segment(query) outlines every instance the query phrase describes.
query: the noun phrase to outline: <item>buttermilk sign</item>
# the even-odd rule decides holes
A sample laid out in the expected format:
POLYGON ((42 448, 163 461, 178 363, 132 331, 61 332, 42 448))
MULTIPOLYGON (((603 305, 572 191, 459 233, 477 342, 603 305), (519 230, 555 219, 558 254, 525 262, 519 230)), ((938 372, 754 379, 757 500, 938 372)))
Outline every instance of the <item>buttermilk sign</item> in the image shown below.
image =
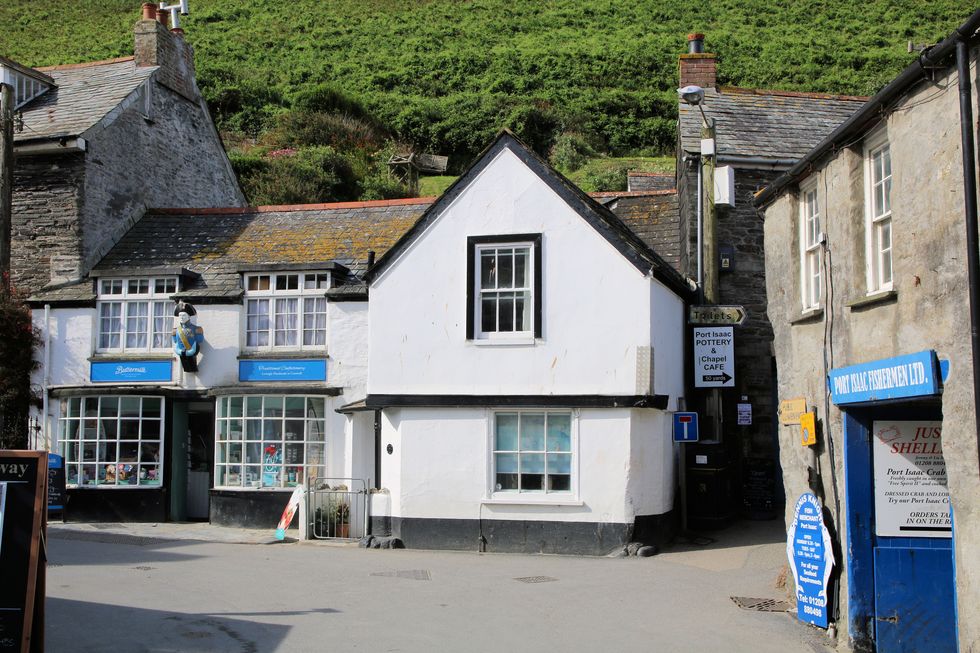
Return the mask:
POLYGON ((832 370, 828 378, 832 400, 835 405, 857 403, 918 396, 935 395, 940 392, 937 359, 934 351, 928 350, 916 353, 832 370))

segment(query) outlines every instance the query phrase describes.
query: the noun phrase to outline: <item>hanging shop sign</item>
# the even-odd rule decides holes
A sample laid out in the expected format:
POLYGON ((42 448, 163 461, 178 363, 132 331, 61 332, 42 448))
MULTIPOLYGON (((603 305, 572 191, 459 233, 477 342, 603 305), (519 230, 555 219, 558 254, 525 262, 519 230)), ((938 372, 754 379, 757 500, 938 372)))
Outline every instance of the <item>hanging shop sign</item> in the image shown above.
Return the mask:
POLYGON ((876 534, 880 536, 925 537, 952 538, 952 529, 946 471, 942 450, 942 421, 874 421, 872 435, 876 534))
POLYGON ((41 649, 31 647, 32 638, 38 643, 43 641, 44 574, 45 568, 40 556, 41 542, 45 521, 46 452, 32 451, 0 451, 0 568, 2 575, 0 586, 0 649, 23 652, 41 649))
POLYGON ((831 370, 828 379, 832 401, 836 405, 867 402, 910 397, 936 395, 941 389, 936 353, 930 350, 831 370))
POLYGON ((734 387, 734 346, 733 327, 697 327, 693 329, 695 387, 711 388, 734 387))
POLYGON ((168 383, 172 381, 172 360, 152 360, 134 361, 99 361, 90 363, 90 378, 93 383, 121 383, 145 382, 168 383))
POLYGON ((287 360, 239 360, 239 381, 243 382, 266 381, 326 381, 326 360, 312 360, 291 359, 287 360))
POLYGON ((794 519, 788 531, 787 544, 787 553, 796 586, 797 612, 799 620, 827 629, 829 621, 828 582, 835 562, 830 535, 823 521, 822 505, 813 493, 804 493, 798 498, 794 511, 794 519))

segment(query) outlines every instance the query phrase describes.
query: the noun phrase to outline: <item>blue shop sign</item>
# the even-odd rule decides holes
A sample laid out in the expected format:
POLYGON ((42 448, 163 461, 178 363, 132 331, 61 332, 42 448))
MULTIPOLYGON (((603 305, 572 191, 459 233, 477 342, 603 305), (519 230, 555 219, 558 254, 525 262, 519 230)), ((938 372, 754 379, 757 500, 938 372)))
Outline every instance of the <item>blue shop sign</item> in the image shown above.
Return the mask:
POLYGON ((823 522, 822 505, 813 493, 804 493, 799 497, 794 510, 794 520, 788 531, 787 552, 796 587, 797 615, 799 620, 824 628, 828 628, 829 618, 827 589, 831 571, 835 563, 830 536, 823 522))
POLYGON ((146 382, 172 382, 172 360, 152 360, 150 361, 103 361, 90 363, 90 378, 93 383, 146 382))
POLYGON ((932 349, 920 352, 831 370, 828 380, 832 401, 836 405, 886 400, 911 397, 936 395, 941 391, 936 354, 932 349))
POLYGON ((326 381, 326 360, 239 360, 239 381, 243 382, 266 381, 326 381))

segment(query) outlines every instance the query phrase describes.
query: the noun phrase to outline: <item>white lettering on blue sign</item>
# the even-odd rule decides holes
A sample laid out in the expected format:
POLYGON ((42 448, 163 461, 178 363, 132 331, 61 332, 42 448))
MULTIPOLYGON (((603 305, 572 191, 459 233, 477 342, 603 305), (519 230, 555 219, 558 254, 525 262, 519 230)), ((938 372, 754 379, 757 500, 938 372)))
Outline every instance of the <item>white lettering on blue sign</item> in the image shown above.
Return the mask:
POLYGON ((833 403, 844 404, 914 396, 934 395, 940 391, 937 379, 935 352, 928 350, 923 352, 836 369, 830 372, 829 381, 833 403))

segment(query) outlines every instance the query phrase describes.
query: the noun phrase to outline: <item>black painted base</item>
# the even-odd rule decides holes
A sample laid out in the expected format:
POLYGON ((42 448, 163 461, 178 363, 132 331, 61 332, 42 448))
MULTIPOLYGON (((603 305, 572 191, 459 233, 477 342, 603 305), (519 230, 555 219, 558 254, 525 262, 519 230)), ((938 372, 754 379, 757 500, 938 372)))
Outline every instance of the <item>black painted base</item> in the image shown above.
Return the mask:
POLYGON ((66 490, 65 520, 71 522, 162 522, 167 520, 168 495, 166 489, 127 489, 123 490, 111 489, 70 489, 66 490))
POLYGON ((674 513, 667 514, 637 517, 635 524, 616 523, 568 522, 508 520, 425 519, 421 518, 371 517, 372 534, 383 536, 390 535, 401 538, 407 548, 447 550, 463 550, 480 551, 485 542, 485 552, 606 555, 633 541, 665 546, 677 532, 674 513))
MULTIPOLYGON (((274 531, 290 498, 291 491, 242 491, 210 490, 210 522, 214 525, 244 528, 267 528, 274 531)), ((295 516, 292 524, 296 524, 295 516)))

